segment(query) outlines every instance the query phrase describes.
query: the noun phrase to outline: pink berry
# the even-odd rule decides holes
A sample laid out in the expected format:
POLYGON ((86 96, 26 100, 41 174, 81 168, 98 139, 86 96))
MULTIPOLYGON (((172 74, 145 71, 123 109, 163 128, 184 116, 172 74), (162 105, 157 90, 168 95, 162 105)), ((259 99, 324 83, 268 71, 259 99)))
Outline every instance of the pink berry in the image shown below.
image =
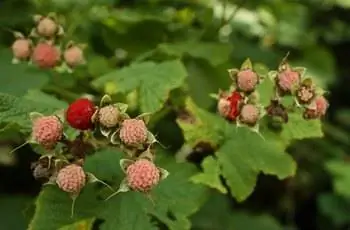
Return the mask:
POLYGON ((52 19, 48 17, 45 17, 38 22, 37 27, 37 33, 42 36, 46 37, 50 37, 54 36, 57 32, 58 28, 58 24, 52 19))
POLYGON ((252 104, 247 104, 242 107, 240 115, 240 121, 245 124, 250 125, 255 125, 257 122, 259 118, 260 112, 257 106, 256 106, 252 104))
POLYGON ((298 72, 294 71, 289 68, 287 68, 278 74, 277 79, 277 83, 279 88, 284 92, 289 93, 292 91, 293 87, 299 84, 300 82, 300 75, 298 72))
POLYGON ((12 48, 13 56, 18 59, 20 60, 24 60, 28 58, 31 54, 31 42, 29 39, 21 38, 19 39, 18 39, 12 44, 12 48))
POLYGON ((150 191, 153 187, 159 183, 160 179, 160 172, 159 170, 154 163, 146 159, 139 159, 132 164, 127 167, 126 172, 126 179, 129 187, 134 190, 142 192, 146 192, 150 191))
POLYGON ((56 182, 59 188, 64 191, 68 193, 74 194, 78 194, 86 184, 86 175, 82 167, 78 165, 74 164, 69 164, 71 165, 66 166, 59 171, 57 175, 56 182))
POLYGON ((326 100, 324 96, 318 96, 315 100, 316 105, 316 109, 319 116, 324 116, 326 113, 329 106, 329 104, 327 100, 326 100))
POLYGON ((52 68, 56 66, 60 59, 60 53, 58 49, 52 45, 42 42, 44 43, 39 43, 34 49, 32 59, 33 57, 33 62, 42 68, 52 68))
POLYGON ((114 106, 113 105, 109 105, 109 106, 102 107, 99 111, 99 120, 100 124, 108 128, 110 128, 116 126, 119 120, 119 113, 118 109, 114 106))
POLYGON ((221 116, 226 118, 227 117, 229 116, 231 109, 231 104, 227 97, 221 97, 218 101, 217 108, 218 112, 221 116))
POLYGON ((237 87, 241 90, 245 92, 249 92, 253 91, 258 83, 258 76, 255 72, 250 69, 246 69, 248 70, 243 70, 238 72, 237 75, 237 87))
POLYGON ((74 67, 80 65, 84 63, 84 58, 82 49, 77 46, 73 46, 65 50, 63 55, 64 57, 64 59, 68 66, 74 67))
POLYGON ((124 120, 121 126, 120 133, 120 138, 123 143, 130 146, 133 146, 145 143, 147 139, 148 130, 143 120, 135 119, 127 119, 125 120, 124 120))
POLYGON ((34 120, 32 128, 32 135, 35 141, 42 145, 44 147, 48 149, 51 149, 55 147, 58 141, 62 138, 63 132, 63 125, 59 119, 55 116, 44 116, 34 120))

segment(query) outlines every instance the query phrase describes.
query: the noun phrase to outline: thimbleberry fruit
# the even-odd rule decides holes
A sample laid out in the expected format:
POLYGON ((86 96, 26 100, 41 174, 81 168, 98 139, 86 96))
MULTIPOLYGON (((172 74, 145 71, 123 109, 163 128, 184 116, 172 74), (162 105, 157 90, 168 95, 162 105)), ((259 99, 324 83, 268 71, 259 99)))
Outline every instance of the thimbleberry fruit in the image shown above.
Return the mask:
POLYGON ((146 159, 139 159, 127 167, 126 172, 126 180, 129 187, 133 190, 143 192, 149 192, 153 187, 159 183, 160 179, 160 172, 159 170, 154 163, 146 159))
POLYGON ((93 128, 93 125, 91 119, 93 115, 96 110, 94 103, 90 100, 85 98, 80 98, 82 99, 77 99, 77 100, 70 104, 66 112, 66 119, 70 126, 76 129, 81 130, 87 130, 93 128))
POLYGON ((120 133, 120 138, 123 143, 130 146, 133 146, 145 143, 147 139, 148 130, 143 120, 135 119, 127 119, 125 120, 124 120, 121 126, 120 133))
POLYGON ((51 37, 55 35, 57 33, 58 29, 58 24, 52 19, 48 17, 44 17, 38 22, 37 27, 37 33, 42 36, 47 37, 51 37))
POLYGON ((86 183, 86 175, 82 167, 78 165, 74 164, 71 164, 66 166, 59 171, 57 175, 56 182, 59 188, 64 191, 68 193, 74 194, 78 194, 85 185, 86 183))
POLYGON ((50 44, 43 42, 38 44, 36 44, 38 45, 34 48, 32 58, 34 63, 40 67, 43 68, 52 68, 56 66, 60 60, 60 51, 54 46, 50 44))
POLYGON ((23 60, 28 59, 31 54, 31 41, 28 39, 23 38, 19 38, 13 43, 11 49, 12 47, 13 56, 19 60, 23 60))
POLYGON ((63 55, 64 59, 64 60, 68 66, 73 67, 80 65, 84 63, 84 58, 82 49, 77 46, 73 46, 65 50, 63 55))
POLYGON ((230 112, 228 116, 229 119, 232 120, 236 120, 240 113, 240 105, 243 99, 240 93, 236 91, 235 91, 229 96, 228 100, 230 101, 230 112))
POLYGON ((32 135, 35 141, 40 144, 44 147, 48 149, 49 149, 53 148, 62 137, 63 135, 63 125, 59 119, 55 116, 44 116, 38 118, 33 122, 32 131, 32 135))
POLYGON ((250 125, 255 125, 257 122, 259 118, 260 112, 257 106, 252 104, 246 104, 245 106, 244 104, 241 110, 240 117, 240 121, 245 124, 250 125))
POLYGON ((245 92, 249 92, 253 91, 258 83, 259 77, 258 79, 258 75, 255 72, 250 69, 245 69, 247 70, 242 70, 237 73, 236 79, 237 83, 237 87, 242 91, 245 92))
POLYGON ((119 120, 119 113, 118 109, 114 106, 113 105, 109 105, 109 106, 102 107, 99 111, 98 116, 99 116, 98 120, 99 119, 100 124, 108 128, 110 128, 116 126, 119 120))
POLYGON ((324 116, 326 113, 329 106, 329 104, 325 97, 323 96, 319 96, 315 98, 316 108, 317 112, 319 116, 324 116))
POLYGON ((277 74, 277 84, 279 88, 283 92, 287 93, 291 93, 292 89, 300 83, 300 73, 291 69, 289 66, 286 66, 286 68, 277 74))
POLYGON ((229 116, 231 109, 231 104, 227 97, 223 97, 219 98, 217 106, 218 113, 223 117, 227 118, 229 116))

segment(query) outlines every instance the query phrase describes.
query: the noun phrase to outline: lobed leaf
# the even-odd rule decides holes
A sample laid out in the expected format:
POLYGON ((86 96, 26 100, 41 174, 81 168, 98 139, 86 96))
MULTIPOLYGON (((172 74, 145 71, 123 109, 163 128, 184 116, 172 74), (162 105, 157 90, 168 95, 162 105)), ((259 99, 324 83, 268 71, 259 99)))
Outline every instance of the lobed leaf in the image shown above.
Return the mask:
POLYGON ((139 100, 141 112, 147 112, 152 113, 160 110, 168 98, 170 91, 179 87, 183 84, 187 73, 185 68, 181 62, 177 60, 173 61, 168 61, 160 63, 148 62, 133 64, 120 70, 114 71, 100 77, 92 82, 93 86, 102 90, 106 84, 113 82, 117 87, 116 92, 128 93, 136 89, 138 90, 139 100))

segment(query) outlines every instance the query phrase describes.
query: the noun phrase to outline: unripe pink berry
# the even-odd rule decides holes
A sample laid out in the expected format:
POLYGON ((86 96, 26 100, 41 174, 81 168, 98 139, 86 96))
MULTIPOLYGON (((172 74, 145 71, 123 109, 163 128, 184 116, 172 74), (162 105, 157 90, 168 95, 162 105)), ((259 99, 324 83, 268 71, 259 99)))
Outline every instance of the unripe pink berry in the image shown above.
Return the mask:
POLYGON ((74 194, 78 194, 85 185, 86 183, 86 175, 82 167, 78 165, 74 164, 69 164, 71 165, 66 166, 59 171, 57 175, 56 182, 59 188, 64 191, 68 193, 74 194))
POLYGON ((48 17, 45 17, 38 22, 37 27, 37 33, 42 36, 47 37, 51 37, 55 35, 58 30, 58 24, 52 19, 48 17))
POLYGON ((143 120, 137 119, 127 119, 125 120, 124 120, 121 126, 120 133, 120 138, 121 140, 124 144, 132 146, 142 144, 147 140, 147 136, 148 132, 147 128, 143 120))
POLYGON ((31 43, 29 39, 21 38, 19 39, 18 39, 12 44, 12 48, 13 56, 18 59, 21 60, 27 59, 31 54, 31 43))
POLYGON ((102 107, 99 111, 99 120, 100 124, 108 128, 110 128, 116 126, 119 120, 119 113, 118 109, 114 106, 113 105, 109 105, 109 106, 102 107))
POLYGON ((160 179, 160 172, 159 170, 154 163, 146 159, 139 159, 127 167, 126 172, 126 178, 128 186, 132 189, 138 191, 142 192, 146 192, 150 191, 153 187, 159 183, 160 179))
POLYGON ((242 70, 237 73, 237 87, 241 90, 245 92, 249 92, 253 91, 258 83, 259 77, 258 79, 258 75, 255 72, 250 69, 246 69, 248 70, 242 70))
POLYGON ((63 125, 59 119, 55 116, 44 116, 38 118, 33 122, 32 131, 32 135, 35 141, 42 145, 44 147, 48 149, 49 149, 53 148, 62 137, 63 133, 63 125))
POLYGON ((329 104, 327 100, 326 100, 324 96, 319 96, 315 99, 317 114, 320 116, 324 116, 326 113, 329 106, 329 104))
POLYGON ((240 119, 241 122, 248 125, 255 125, 257 122, 259 118, 260 114, 259 108, 255 105, 251 104, 246 104, 241 108, 240 119))
POLYGON ((42 68, 51 68, 55 67, 58 63, 60 59, 60 52, 55 46, 42 42, 44 43, 39 43, 34 49, 32 59, 33 57, 33 62, 42 68))
POLYGON ((225 97, 221 97, 218 101, 217 108, 218 112, 221 116, 226 118, 227 117, 229 116, 231 109, 231 104, 229 100, 225 97))
POLYGON ((63 55, 64 59, 68 66, 74 67, 80 65, 84 63, 84 59, 83 52, 81 48, 77 46, 73 46, 65 50, 63 55))
POLYGON ((290 93, 294 86, 298 85, 300 82, 300 73, 297 72, 292 70, 289 68, 286 69, 282 71, 283 72, 278 73, 277 80, 278 87, 283 91, 287 93, 290 93))

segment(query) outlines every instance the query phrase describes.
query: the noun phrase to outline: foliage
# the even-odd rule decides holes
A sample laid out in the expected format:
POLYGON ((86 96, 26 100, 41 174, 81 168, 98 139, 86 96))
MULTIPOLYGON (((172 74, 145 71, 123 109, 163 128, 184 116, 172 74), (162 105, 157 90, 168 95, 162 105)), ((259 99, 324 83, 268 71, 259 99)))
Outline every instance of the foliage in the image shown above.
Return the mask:
MULTIPOLYGON (((347 109, 339 110, 339 102, 334 103, 327 90, 335 91, 333 85, 340 81, 336 75, 346 75, 347 65, 339 58, 336 47, 349 39, 347 20, 337 11, 348 13, 349 4, 345 1, 286 1, 282 0, 264 1, 216 0, 182 1, 149 0, 145 1, 107 0, 79 2, 75 1, 5 0, 0 6, 0 20, 5 30, 0 32, 1 52, 0 68, 3 72, 0 82, 0 136, 2 143, 0 150, 0 162, 8 162, 9 151, 12 163, 3 167, 25 172, 25 183, 35 187, 35 198, 12 194, 2 194, 0 201, 3 211, 3 227, 14 229, 48 230, 55 229, 169 229, 173 230, 240 229, 341 229, 350 226, 347 212, 349 208, 350 168, 347 157, 348 143, 349 114, 347 109), (51 17, 64 28, 64 37, 56 30, 52 41, 62 52, 61 61, 52 68, 40 68, 34 56, 12 65, 11 46, 20 33, 31 38, 34 47, 43 39, 31 36, 32 28, 38 33, 40 20, 34 21, 32 16, 37 13, 51 17), (148 192, 134 191, 129 184, 127 167, 140 158, 145 158, 156 165, 160 176, 159 183, 148 192), (54 149, 47 150, 40 145, 39 141, 33 142, 34 135, 33 126, 39 113, 43 116, 56 115, 63 124, 64 136, 54 149), (65 114, 70 103, 81 97, 90 99, 96 106, 96 113, 91 117, 92 129, 87 131, 76 130, 69 126, 65 114), (67 164, 82 164, 87 177, 85 187, 76 194, 63 192, 55 181, 60 170, 67 164), (304 115, 313 111, 312 101, 299 105, 299 90, 312 78, 313 95, 328 97, 331 106, 325 119, 320 115, 304 115), (143 121, 147 126, 146 140, 138 145, 128 146, 120 134, 124 120, 132 118, 143 121), (301 83, 284 94, 276 78, 287 68, 300 73, 301 83), (245 70, 253 71, 260 78, 253 91, 245 92, 238 84, 238 72, 245 70), (52 173, 42 183, 34 182, 33 170, 47 157, 54 164, 52 173), (108 105, 115 106, 119 115, 118 122, 111 127, 105 127, 101 121, 100 109, 108 105), (69 65, 63 53, 78 44, 82 48, 84 58, 78 65, 69 65), (251 124, 245 123, 241 112, 244 104, 252 104, 260 109, 258 119, 251 124), (238 117, 221 114, 218 105, 221 99, 229 100, 231 112, 237 102, 238 117), (300 221, 306 203, 317 201, 317 210, 309 210, 305 218, 313 219, 300 221), (73 147, 74 141, 89 145, 90 149, 79 149, 78 155, 73 147), (224 95, 239 92, 243 100, 237 101, 224 95), (323 23, 314 23, 321 18, 323 23)), ((22 184, 19 193, 30 193, 22 184)))

